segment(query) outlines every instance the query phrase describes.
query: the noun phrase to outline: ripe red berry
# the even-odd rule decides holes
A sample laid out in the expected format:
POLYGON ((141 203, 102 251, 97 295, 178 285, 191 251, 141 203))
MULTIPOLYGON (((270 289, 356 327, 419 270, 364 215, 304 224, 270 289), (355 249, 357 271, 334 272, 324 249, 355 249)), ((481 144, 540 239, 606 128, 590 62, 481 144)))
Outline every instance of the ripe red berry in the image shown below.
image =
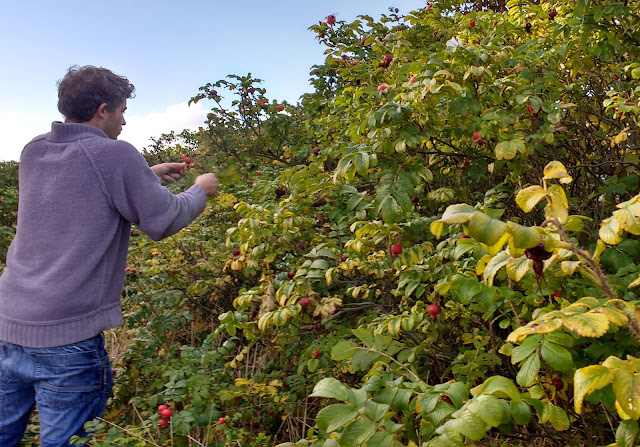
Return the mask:
POLYGON ((469 23, 470 28, 471 27, 475 27, 475 21, 471 20, 469 23))
POLYGON ((536 113, 532 105, 530 103, 528 106, 529 111, 533 114, 537 114, 536 113))
POLYGON ((161 427, 164 427, 168 425, 169 421, 168 419, 161 419, 158 421, 158 425, 161 427))
POLYGON ((413 198, 412 196, 412 203, 417 206, 419 204, 419 200, 420 200, 418 196, 414 196, 413 198))
POLYGON ((558 291, 554 291, 552 295, 552 297, 556 298, 560 298, 561 297, 561 293, 558 291))
POLYGON ((312 353, 312 355, 314 358, 318 358, 320 354, 320 351, 316 350, 315 349, 312 353))
POLYGON ((379 91, 377 92, 381 92, 387 89, 387 86, 385 85, 380 85, 377 90, 379 91))
POLYGON ((477 131, 473 134, 473 141, 479 141, 485 138, 481 138, 480 136, 480 133, 481 132, 477 131))
POLYGON ((300 299, 299 303, 303 310, 307 308, 310 303, 310 299, 306 297, 304 297, 300 299))
POLYGON ((410 79, 410 83, 414 83, 416 80, 416 78, 414 74, 410 79))
POLYGON ((285 108, 285 106, 283 105, 278 105, 277 108, 278 111, 280 112, 284 110, 285 108))
POLYGON ((319 147, 315 147, 312 149, 312 153, 315 155, 317 155, 320 151, 319 147))
POLYGON ((133 237, 137 237, 139 235, 138 232, 135 231, 131 231, 130 234, 133 237))
POLYGON ((258 175, 262 175, 262 171, 256 171, 257 176, 258 175))
POLYGON ((165 408, 161 413, 162 417, 167 419, 171 417, 172 415, 172 410, 168 408, 165 408))
POLYGON ((402 246, 398 244, 394 244, 393 246, 392 244, 391 250, 392 254, 397 255, 401 254, 403 250, 402 246))
POLYGON ((393 60, 394 56, 393 54, 386 54, 384 57, 384 61, 387 65, 388 64, 393 60))
POLYGON ((167 405, 162 404, 158 406, 158 412, 161 413, 165 410, 169 408, 167 405))
POLYGON ((425 7, 425 9, 430 9, 434 6, 431 4, 427 4, 425 7))
POLYGON ((211 96, 215 96, 217 95, 217 91, 214 89, 213 89, 209 91, 209 95, 211 96))
POLYGON ((465 239, 470 237, 467 234, 463 233, 462 233, 460 237, 461 239, 465 239))
POLYGON ((330 25, 332 25, 336 23, 336 19, 335 15, 331 14, 332 15, 327 16, 327 23, 330 25))
POLYGON ((452 404, 452 401, 450 397, 446 395, 442 395, 439 399, 447 403, 452 404))
POLYGON ((563 389, 564 385, 563 381, 562 380, 558 378, 554 378, 553 380, 552 378, 551 384, 558 390, 559 390, 563 389))
POLYGON ((185 154, 181 154, 181 157, 182 159, 185 163, 189 164, 191 163, 191 159, 187 156, 185 154))
POLYGON ((224 417, 220 417, 218 420, 218 424, 223 425, 221 424, 225 424, 226 420, 224 417))
POLYGON ((441 306, 437 304, 430 304, 427 309, 428 313, 433 317, 436 317, 441 311, 441 306))
POLYGON ((234 248, 233 249, 232 253, 234 256, 238 256, 242 253, 241 252, 240 248, 236 247, 234 248))

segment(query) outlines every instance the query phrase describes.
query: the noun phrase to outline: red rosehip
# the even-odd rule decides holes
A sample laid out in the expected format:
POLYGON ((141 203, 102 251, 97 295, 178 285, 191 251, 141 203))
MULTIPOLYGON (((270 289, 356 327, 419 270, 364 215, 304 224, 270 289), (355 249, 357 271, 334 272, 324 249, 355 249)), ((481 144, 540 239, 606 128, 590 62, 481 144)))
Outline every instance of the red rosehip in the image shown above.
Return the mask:
POLYGON ((384 85, 380 85, 377 89, 378 92, 381 92, 387 89, 387 86, 383 84, 384 85))
POLYGON ((285 106, 283 105, 278 105, 277 108, 278 111, 280 112, 284 110, 285 108, 285 106))
POLYGON ((257 176, 258 175, 262 175, 262 171, 256 171, 257 176))
POLYGON ((316 350, 315 349, 312 353, 312 355, 314 358, 318 358, 320 354, 320 351, 316 350))
POLYGON ((190 164, 191 163, 191 159, 187 156, 185 154, 181 154, 181 157, 183 161, 187 164, 190 164))
POLYGON ((394 56, 393 54, 386 54, 383 59, 386 64, 388 64, 393 60, 394 56))
POLYGON ((436 317, 441 311, 441 306, 437 304, 430 304, 427 309, 428 313, 433 317, 436 317))
POLYGON ((533 114, 535 115, 536 113, 532 105, 530 103, 528 106, 529 111, 533 114))
POLYGON ((470 237, 467 234, 463 233, 462 233, 460 237, 461 239, 465 239, 470 237))
POLYGON ((166 419, 170 418, 172 415, 172 410, 168 408, 165 408, 161 413, 162 417, 166 419))
POLYGON ((132 237, 136 237, 140 234, 139 233, 135 231, 131 231, 130 234, 132 237))
POLYGON ((470 28, 471 27, 475 27, 475 21, 471 20, 469 23, 470 28))
POLYGON ((225 424, 226 420, 224 417, 220 417, 218 420, 218 424, 220 425, 225 424))
POLYGON ((312 149, 312 153, 315 155, 316 155, 320 152, 320 148, 319 147, 315 147, 312 149))
POLYGON ((430 9, 434 6, 431 4, 427 4, 425 7, 425 9, 430 9))
POLYGON ((300 299, 299 303, 303 310, 307 308, 310 303, 310 299, 306 297, 304 297, 300 299))
POLYGON ((412 196, 412 203, 417 206, 419 203, 419 198, 418 196, 414 196, 413 198, 412 196))
POLYGON ((561 297, 561 293, 558 291, 554 291, 552 295, 552 297, 556 298, 560 298, 561 297))
POLYGON ((161 427, 164 427, 168 425, 169 421, 168 419, 161 419, 158 421, 158 425, 161 427))
POLYGON ((158 406, 158 412, 161 413, 165 410, 169 408, 167 405, 163 404, 162 404, 158 406))
POLYGON ((393 244, 395 245, 392 245, 391 250, 392 254, 396 255, 396 256, 402 253, 403 249, 401 245, 397 244, 393 244))
POLYGON ((330 25, 332 25, 336 23, 336 19, 335 15, 331 14, 332 15, 327 16, 327 23, 330 25))
POLYGON ((484 140, 484 137, 481 137, 479 131, 475 131, 473 135, 473 141, 477 141, 484 140))
POLYGON ((210 96, 215 96, 217 95, 217 91, 214 89, 213 89, 208 92, 210 96))
POLYGON ((447 403, 452 404, 453 404, 451 399, 450 397, 446 395, 442 395, 439 399, 447 403))
POLYGON ((554 378, 553 380, 552 378, 551 384, 558 390, 559 390, 563 389, 564 385, 563 381, 562 380, 558 378, 554 378))
POLYGON ((242 253, 241 252, 240 248, 236 247, 234 248, 233 249, 232 253, 234 256, 238 256, 242 253))

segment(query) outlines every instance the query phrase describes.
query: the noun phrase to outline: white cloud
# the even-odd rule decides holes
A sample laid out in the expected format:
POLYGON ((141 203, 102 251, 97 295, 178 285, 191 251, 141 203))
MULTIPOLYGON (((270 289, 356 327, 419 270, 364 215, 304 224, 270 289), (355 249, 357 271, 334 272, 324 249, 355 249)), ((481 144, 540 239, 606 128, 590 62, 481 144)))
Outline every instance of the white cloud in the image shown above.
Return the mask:
MULTIPOLYGON (((185 102, 167 107, 164 112, 155 112, 140 116, 132 115, 124 115, 127 122, 119 138, 134 145, 140 151, 151 143, 150 138, 172 131, 178 133, 185 129, 196 130, 203 125, 208 112, 200 102, 189 106, 185 102)), ((18 160, 23 147, 33 138, 50 130, 52 121, 62 119, 58 115, 52 119, 50 114, 38 115, 26 115, 18 113, 0 113, 0 134, 2 138, 0 145, 0 161, 18 160)))
POLYGON ((185 103, 168 106, 164 112, 154 112, 143 116, 125 115, 126 123, 118 139, 132 143, 140 152, 145 147, 151 144, 150 137, 158 137, 162 134, 174 131, 178 133, 185 129, 196 130, 205 122, 208 111, 204 108, 200 102, 189 106, 185 103))

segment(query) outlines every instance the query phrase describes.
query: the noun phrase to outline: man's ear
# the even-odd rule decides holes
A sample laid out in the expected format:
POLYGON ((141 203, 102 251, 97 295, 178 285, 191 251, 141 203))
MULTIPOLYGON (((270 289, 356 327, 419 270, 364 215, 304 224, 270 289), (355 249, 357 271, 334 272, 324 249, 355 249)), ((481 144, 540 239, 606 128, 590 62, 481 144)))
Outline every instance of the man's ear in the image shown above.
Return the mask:
POLYGON ((98 108, 96 111, 96 112, 95 116, 101 119, 104 119, 106 115, 107 109, 106 111, 107 105, 107 103, 102 103, 98 108))

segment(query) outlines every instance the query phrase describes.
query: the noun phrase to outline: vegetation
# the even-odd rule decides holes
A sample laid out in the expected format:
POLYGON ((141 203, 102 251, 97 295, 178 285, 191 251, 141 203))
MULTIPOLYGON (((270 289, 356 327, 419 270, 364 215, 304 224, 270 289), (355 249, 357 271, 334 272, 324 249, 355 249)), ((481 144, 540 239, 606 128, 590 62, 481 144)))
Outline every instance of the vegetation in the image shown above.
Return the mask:
POLYGON ((224 186, 197 222, 158 244, 133 230, 125 292, 126 327, 109 334, 117 385, 104 420, 92 422, 94 445, 322 446, 603 445, 632 446, 638 442, 640 403, 638 346, 640 339, 638 296, 639 273, 638 116, 640 112, 640 2, 585 0, 478 2, 472 6, 441 0, 407 14, 393 8, 379 19, 363 16, 350 23, 329 18, 310 28, 326 48, 326 62, 311 69, 314 91, 295 105, 275 101, 252 75, 231 77, 203 86, 190 102, 207 101, 213 106, 201 132, 163 135, 145 155, 151 163, 185 154, 195 163, 188 177, 174 188, 187 187, 198 172, 215 171, 224 186))

